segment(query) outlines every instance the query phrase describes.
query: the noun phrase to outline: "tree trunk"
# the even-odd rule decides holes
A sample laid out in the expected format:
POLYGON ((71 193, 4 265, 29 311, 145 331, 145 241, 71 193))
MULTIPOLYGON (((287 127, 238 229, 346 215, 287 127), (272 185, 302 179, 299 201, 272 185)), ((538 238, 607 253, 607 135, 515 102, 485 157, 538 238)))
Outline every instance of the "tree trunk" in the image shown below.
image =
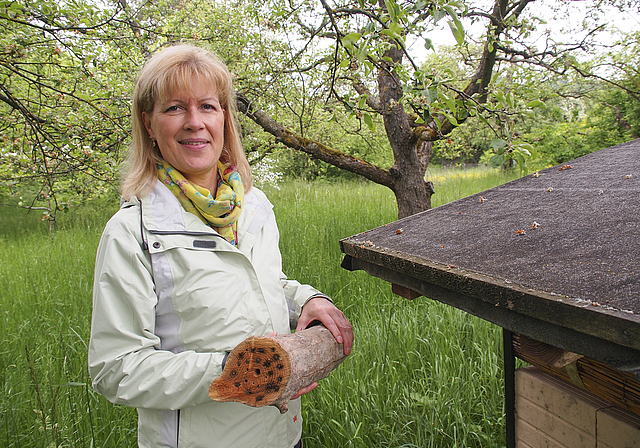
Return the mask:
POLYGON ((424 160, 420 160, 418 153, 418 145, 422 146, 422 141, 415 138, 410 119, 401 102, 404 94, 401 81, 394 71, 394 66, 402 61, 403 53, 399 47, 393 45, 385 53, 385 58, 393 62, 383 62, 377 78, 381 111, 386 133, 394 155, 395 164, 389 171, 394 178, 392 189, 396 197, 398 208, 398 217, 402 218, 431 208, 430 192, 424 179, 424 160))
POLYGON ((414 167, 407 167, 409 172, 398 176, 397 182, 394 186, 393 190, 395 195, 398 206, 398 217, 399 219, 427 210, 431 208, 431 196, 434 192, 432 183, 424 181, 423 177, 416 173, 414 167))
POLYGON ((274 405, 284 414, 288 409, 288 401, 302 388, 327 377, 345 358, 342 344, 337 343, 331 332, 322 326, 315 326, 302 331, 273 338, 262 336, 251 336, 237 346, 229 355, 223 373, 211 383, 208 394, 212 400, 220 402, 236 401, 254 407, 274 405))

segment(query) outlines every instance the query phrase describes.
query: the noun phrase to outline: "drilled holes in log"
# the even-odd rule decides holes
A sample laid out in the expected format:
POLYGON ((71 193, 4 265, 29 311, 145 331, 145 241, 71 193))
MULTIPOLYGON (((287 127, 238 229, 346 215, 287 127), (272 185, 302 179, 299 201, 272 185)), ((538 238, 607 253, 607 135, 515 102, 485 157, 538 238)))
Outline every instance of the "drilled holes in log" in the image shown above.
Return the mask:
POLYGON ((341 363, 345 357, 342 344, 338 344, 328 330, 320 325, 293 334, 278 336, 274 338, 260 337, 250 337, 238 345, 229 355, 226 368, 221 375, 212 382, 209 389, 209 396, 212 400, 221 402, 234 401, 257 407, 272 405, 277 406, 281 412, 286 412, 289 399, 303 387, 327 377, 331 371, 341 363), (234 366, 243 368, 228 368, 234 366))
POLYGON ((280 395, 280 390, 284 388, 289 380, 290 370, 286 369, 282 359, 288 360, 288 355, 282 347, 271 347, 274 343, 274 339, 265 337, 250 337, 237 346, 229 355, 227 365, 240 367, 226 370, 212 383, 209 390, 209 397, 216 401, 235 401, 256 407, 262 407, 273 403, 280 395))

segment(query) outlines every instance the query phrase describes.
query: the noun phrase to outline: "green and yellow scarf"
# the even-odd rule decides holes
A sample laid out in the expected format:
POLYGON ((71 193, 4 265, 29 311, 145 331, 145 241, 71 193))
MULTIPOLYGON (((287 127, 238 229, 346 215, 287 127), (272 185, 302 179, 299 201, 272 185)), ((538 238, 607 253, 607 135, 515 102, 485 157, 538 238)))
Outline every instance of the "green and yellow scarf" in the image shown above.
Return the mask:
POLYGON ((175 168, 163 160, 158 166, 158 179, 165 184, 177 198, 185 210, 195 214, 206 224, 212 227, 231 244, 237 245, 237 221, 240 215, 244 199, 244 189, 241 177, 234 166, 226 166, 218 160, 218 185, 215 199, 208 190, 189 181, 175 168))

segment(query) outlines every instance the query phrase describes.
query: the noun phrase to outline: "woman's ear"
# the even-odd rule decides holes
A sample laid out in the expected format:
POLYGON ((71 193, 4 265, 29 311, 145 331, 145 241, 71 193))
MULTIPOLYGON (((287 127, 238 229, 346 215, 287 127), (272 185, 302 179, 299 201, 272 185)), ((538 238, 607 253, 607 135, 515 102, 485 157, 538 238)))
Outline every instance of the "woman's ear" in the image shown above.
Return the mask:
POLYGON ((148 113, 144 111, 141 113, 141 117, 145 127, 151 139, 154 140, 156 139, 154 133, 154 132, 151 126, 151 114, 148 113))

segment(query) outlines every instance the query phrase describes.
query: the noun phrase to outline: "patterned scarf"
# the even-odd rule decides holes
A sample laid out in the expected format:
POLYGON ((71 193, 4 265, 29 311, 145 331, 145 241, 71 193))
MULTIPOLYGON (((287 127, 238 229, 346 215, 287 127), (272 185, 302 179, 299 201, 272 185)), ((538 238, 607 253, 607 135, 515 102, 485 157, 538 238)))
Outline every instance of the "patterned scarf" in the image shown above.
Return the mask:
POLYGON ((185 210, 195 214, 206 224, 212 227, 231 244, 237 245, 237 221, 240 215, 244 199, 244 187, 240 176, 234 166, 226 166, 218 160, 218 184, 216 198, 212 197, 210 191, 190 182, 175 168, 163 160, 158 166, 158 177, 171 191, 178 199, 185 210))

